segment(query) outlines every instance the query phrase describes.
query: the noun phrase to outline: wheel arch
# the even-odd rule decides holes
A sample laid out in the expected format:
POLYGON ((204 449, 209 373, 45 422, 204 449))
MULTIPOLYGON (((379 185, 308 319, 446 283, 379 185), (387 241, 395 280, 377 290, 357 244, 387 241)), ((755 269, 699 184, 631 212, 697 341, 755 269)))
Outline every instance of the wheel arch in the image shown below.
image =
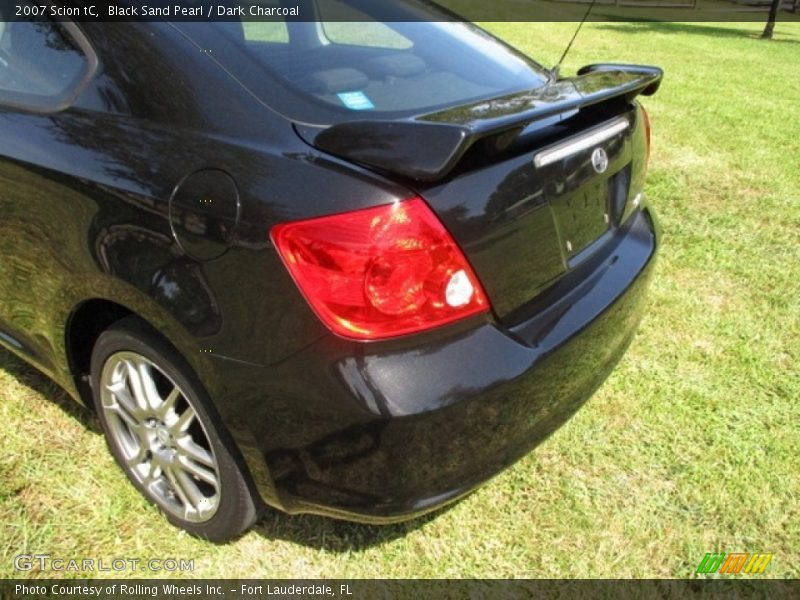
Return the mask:
POLYGON ((192 352, 194 347, 193 336, 167 315, 162 315, 159 309, 148 310, 146 306, 140 306, 135 303, 122 302, 104 295, 96 295, 82 299, 73 306, 66 319, 64 333, 64 345, 67 367, 81 403, 93 410, 93 404, 89 379, 92 351, 99 336, 116 322, 129 317, 133 317, 176 350, 188 364, 212 398, 215 392, 214 378, 201 376, 214 373, 209 365, 204 364, 204 358, 192 352))
POLYGON ((123 305, 105 299, 95 298, 83 302, 74 308, 67 321, 65 332, 65 346, 67 363, 82 405, 94 411, 94 406, 89 378, 92 349, 100 335, 112 325, 122 319, 135 314, 123 305))

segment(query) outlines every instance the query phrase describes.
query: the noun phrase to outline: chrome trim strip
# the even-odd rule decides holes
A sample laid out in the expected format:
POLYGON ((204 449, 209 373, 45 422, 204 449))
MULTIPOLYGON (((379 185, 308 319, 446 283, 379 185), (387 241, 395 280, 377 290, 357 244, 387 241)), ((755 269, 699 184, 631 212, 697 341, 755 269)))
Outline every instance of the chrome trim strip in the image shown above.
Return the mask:
POLYGON ((631 126, 628 119, 624 117, 618 117, 587 132, 582 133, 564 141, 553 145, 537 153, 534 157, 534 164, 538 168, 551 164, 584 150, 594 147, 626 130, 631 126))

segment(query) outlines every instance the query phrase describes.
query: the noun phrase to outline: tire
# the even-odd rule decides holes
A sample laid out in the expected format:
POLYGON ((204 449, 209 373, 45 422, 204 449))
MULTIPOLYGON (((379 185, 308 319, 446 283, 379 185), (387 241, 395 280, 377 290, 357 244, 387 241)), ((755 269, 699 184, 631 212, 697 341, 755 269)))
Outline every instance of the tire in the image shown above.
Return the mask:
POLYGON ((128 317, 115 324, 100 335, 93 349, 91 361, 91 381, 95 406, 111 453, 131 481, 144 496, 159 507, 171 523, 194 535, 216 542, 226 541, 239 536, 255 522, 257 515, 256 503, 243 473, 219 433, 207 393, 184 359, 154 332, 135 317, 128 317))

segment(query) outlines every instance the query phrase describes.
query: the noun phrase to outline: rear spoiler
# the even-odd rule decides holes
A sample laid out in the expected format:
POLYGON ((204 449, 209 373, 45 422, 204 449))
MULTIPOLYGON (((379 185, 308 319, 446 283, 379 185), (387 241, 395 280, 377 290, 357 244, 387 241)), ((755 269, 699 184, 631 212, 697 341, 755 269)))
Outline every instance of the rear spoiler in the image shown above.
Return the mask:
POLYGON ((570 111, 622 97, 630 102, 638 95, 652 95, 658 90, 664 72, 658 67, 616 64, 595 64, 582 67, 575 77, 558 79, 538 89, 478 102, 404 120, 386 121, 357 120, 341 123, 325 128, 295 124, 298 134, 314 147, 353 162, 420 181, 429 182, 444 178, 457 164, 469 148, 480 139, 502 134, 506 144, 510 143, 523 129, 532 123, 570 111))

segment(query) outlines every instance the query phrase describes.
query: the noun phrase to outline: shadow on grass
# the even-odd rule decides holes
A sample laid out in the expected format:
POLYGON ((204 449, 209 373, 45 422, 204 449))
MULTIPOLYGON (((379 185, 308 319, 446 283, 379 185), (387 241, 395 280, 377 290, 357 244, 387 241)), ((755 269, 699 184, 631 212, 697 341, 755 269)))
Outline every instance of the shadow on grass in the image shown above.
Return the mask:
POLYGON ((67 416, 80 423, 87 429, 98 434, 102 434, 101 427, 95 416, 93 411, 77 403, 63 388, 36 369, 23 361, 7 350, 0 348, 0 369, 12 376, 23 385, 29 388, 50 401, 64 412, 67 416))
MULTIPOLYGON (((759 39, 764 26, 754 29, 738 29, 693 23, 660 22, 643 21, 639 22, 611 23, 595 26, 596 29, 606 30, 620 33, 633 34, 650 34, 655 33, 700 35, 710 37, 746 39, 759 39)), ((764 44, 775 43, 800 44, 800 39, 774 39, 764 40, 764 44)), ((780 21, 776 25, 776 36, 784 35, 779 31, 780 21)))
POLYGON ((358 551, 381 545, 403 537, 427 524, 457 504, 457 502, 414 519, 400 523, 387 525, 373 525, 357 523, 314 515, 299 515, 289 516, 269 508, 253 529, 256 534, 271 540, 283 540, 303 545, 311 548, 337 553, 358 551))
MULTIPOLYGON (((366 525, 313 515, 288 515, 272 509, 266 509, 264 514, 252 529, 254 533, 270 540, 283 540, 309 547, 339 553, 360 550, 392 541, 417 529, 449 509, 452 504, 448 506, 413 520, 393 525, 366 525)), ((49 400, 69 417, 94 433, 102 436, 102 430, 93 412, 74 401, 70 395, 45 375, 4 349, 0 347, 0 369, 13 377, 21 384, 49 400)))

